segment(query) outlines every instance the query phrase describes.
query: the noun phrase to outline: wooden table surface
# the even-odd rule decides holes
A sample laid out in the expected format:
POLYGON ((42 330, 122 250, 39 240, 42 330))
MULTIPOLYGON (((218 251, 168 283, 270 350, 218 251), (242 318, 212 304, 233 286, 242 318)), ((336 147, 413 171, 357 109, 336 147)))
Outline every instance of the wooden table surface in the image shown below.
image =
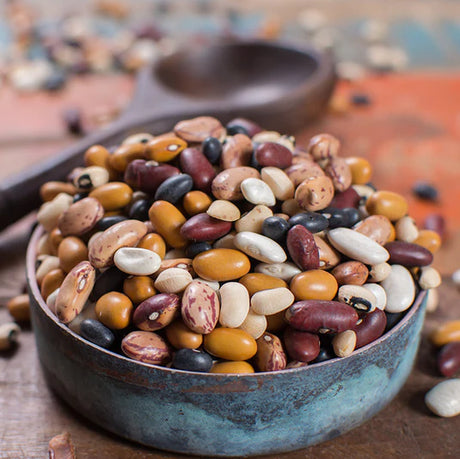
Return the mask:
MULTIPOLYGON (((440 289, 440 308, 428 315, 416 365, 406 385, 391 404, 364 425, 334 440, 299 451, 275 456, 281 458, 384 458, 388 457, 427 458, 460 457, 460 418, 444 419, 431 415, 425 407, 423 397, 428 390, 443 379, 436 372, 434 351, 426 338, 430 330, 446 320, 460 318, 460 293, 450 279, 450 274, 460 267, 460 214, 457 206, 460 190, 458 183, 460 131, 458 104, 453 103, 452 96, 460 93, 460 77, 452 74, 442 75, 427 74, 367 78, 356 85, 342 84, 337 90, 338 97, 344 99, 352 91, 367 92, 374 102, 369 108, 355 108, 343 115, 328 115, 319 122, 307 127, 298 137, 300 143, 319 131, 330 132, 342 138, 344 155, 367 155, 375 165, 375 182, 378 187, 400 191, 409 199, 412 211, 420 224, 429 212, 440 211, 448 218, 448 236, 444 246, 435 258, 435 265, 444 275, 444 282, 440 289), (441 200, 435 205, 416 201, 409 193, 414 180, 422 178, 428 179, 437 185, 441 192, 441 200)), ((9 353, 0 353, 0 458, 46 458, 48 441, 54 436, 64 431, 70 432, 79 458, 140 458, 185 457, 146 449, 108 434, 76 414, 51 393, 45 384, 39 365, 32 331, 25 326, 18 347, 9 353)), ((112 93, 121 100, 129 98, 132 83, 124 77, 105 79, 95 76, 81 82, 72 83, 62 94, 54 96, 51 102, 43 95, 20 97, 3 88, 0 96, 0 151, 0 179, 35 161, 54 153, 58 148, 72 141, 60 127, 59 112, 68 104, 79 105, 89 114, 100 105, 113 105, 112 93)), ((4 305, 8 298, 21 292, 24 285, 24 255, 32 216, 0 234, 0 324, 10 319, 4 305)))

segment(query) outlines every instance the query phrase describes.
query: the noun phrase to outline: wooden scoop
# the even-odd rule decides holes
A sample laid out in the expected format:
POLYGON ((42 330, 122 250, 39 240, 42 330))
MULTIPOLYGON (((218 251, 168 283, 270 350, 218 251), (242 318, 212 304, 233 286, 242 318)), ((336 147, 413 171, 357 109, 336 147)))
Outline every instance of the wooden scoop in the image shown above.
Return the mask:
POLYGON ((334 65, 331 56, 301 47, 261 41, 239 41, 227 43, 217 43, 198 48, 183 49, 159 60, 140 72, 132 100, 120 118, 106 128, 87 136, 55 156, 0 183, 0 230, 22 217, 40 205, 39 188, 46 181, 63 180, 74 167, 82 165, 82 155, 92 144, 115 145, 126 136, 135 132, 150 132, 154 134, 169 130, 180 120, 206 114, 217 117, 224 123, 236 117, 245 117, 253 120, 267 129, 293 133, 319 114, 325 108, 335 83, 334 65))

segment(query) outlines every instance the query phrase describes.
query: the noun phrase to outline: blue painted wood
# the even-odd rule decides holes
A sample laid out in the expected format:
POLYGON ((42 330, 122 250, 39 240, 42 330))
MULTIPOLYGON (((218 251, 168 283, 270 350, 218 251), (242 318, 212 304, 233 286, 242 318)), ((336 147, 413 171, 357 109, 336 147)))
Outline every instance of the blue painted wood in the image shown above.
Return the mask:
POLYGON ((425 295, 421 294, 412 308, 401 322, 391 331, 374 343, 354 352, 350 357, 328 361, 306 367, 272 373, 259 373, 248 375, 205 374, 181 371, 139 363, 87 342, 58 322, 41 299, 34 277, 33 265, 39 232, 36 231, 28 252, 27 275, 31 301, 32 320, 40 361, 50 387, 73 408, 92 422, 118 435, 155 448, 190 454, 215 456, 238 456, 290 451, 333 438, 363 423, 386 405, 397 393, 408 377, 416 355, 425 311, 425 295))

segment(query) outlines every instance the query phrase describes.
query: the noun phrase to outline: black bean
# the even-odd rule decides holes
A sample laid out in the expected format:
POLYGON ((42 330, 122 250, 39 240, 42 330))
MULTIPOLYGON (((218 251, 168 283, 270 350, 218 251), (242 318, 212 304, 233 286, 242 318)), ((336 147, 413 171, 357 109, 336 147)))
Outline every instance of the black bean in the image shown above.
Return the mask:
POLYGON ((127 217, 122 215, 115 215, 111 216, 108 216, 103 218, 96 223, 96 228, 100 231, 104 231, 110 227, 122 221, 127 220, 127 217))
POLYGON ((87 197, 88 197, 88 193, 84 192, 79 192, 81 193, 76 193, 73 197, 73 201, 74 203, 83 199, 87 197))
POLYGON ((265 219, 262 226, 262 234, 272 239, 277 242, 283 243, 285 241, 287 233, 291 225, 283 218, 274 216, 265 219))
POLYGON ((342 211, 345 215, 347 224, 346 226, 348 227, 352 227, 353 226, 361 220, 361 218, 358 209, 351 207, 347 207, 342 209, 342 211))
POLYGON ((372 102, 371 98, 366 94, 364 93, 353 93, 351 96, 351 100, 352 104, 360 106, 366 106, 371 104, 372 102))
POLYGON ((68 132, 75 135, 83 135, 83 129, 81 111, 76 108, 68 108, 62 113, 62 117, 68 132))
POLYGON ((122 291, 123 287, 123 282, 127 275, 114 266, 113 266, 105 271, 99 274, 96 278, 95 284, 92 291, 90 295, 90 301, 96 302, 102 295, 111 291, 122 291))
POLYGON ((66 82, 66 76, 63 72, 57 71, 56 71, 45 81, 44 88, 45 89, 49 91, 55 91, 59 90, 63 88, 66 82))
POLYGON ((432 185, 428 183, 423 181, 419 181, 414 184, 412 190, 415 195, 421 199, 432 201, 436 201, 439 196, 438 190, 432 185))
POLYGON ((82 321, 80 328, 80 332, 81 336, 95 344, 96 344, 104 348, 110 348, 113 344, 115 340, 115 337, 111 330, 98 321, 93 319, 86 319, 82 321))
POLYGON ((222 152, 222 145, 220 141, 216 138, 212 137, 208 137, 203 141, 202 146, 202 152, 212 164, 216 164, 219 160, 222 152))
POLYGON ((247 136, 249 136, 249 134, 246 128, 236 123, 228 123, 226 126, 227 134, 231 136, 238 134, 243 134, 247 136))
POLYGON ((129 212, 129 218, 141 221, 146 221, 149 219, 148 212, 151 206, 152 202, 146 199, 141 199, 134 202, 131 206, 129 212))
POLYGON ((212 366, 213 362, 212 357, 208 354, 206 352, 194 349, 189 349, 185 348, 179 350, 174 354, 171 365, 172 368, 189 371, 205 372, 209 372, 212 366))
POLYGON ((195 256, 201 253, 212 249, 212 245, 206 242, 196 242, 189 245, 188 246, 185 251, 186 256, 193 259, 195 256))
POLYGON ((394 313, 390 313, 386 311, 385 312, 387 320, 386 325, 385 332, 389 330, 395 326, 404 316, 406 312, 406 311, 394 313))
POLYGON ((173 204, 177 202, 187 193, 193 188, 193 180, 191 176, 187 174, 180 174, 168 178, 160 185, 155 193, 155 200, 162 200, 167 201, 173 204))
POLYGON ((326 229, 329 225, 328 220, 325 216, 319 213, 311 212, 301 212, 291 217, 288 221, 291 227, 299 224, 303 226, 312 233, 317 233, 326 229))

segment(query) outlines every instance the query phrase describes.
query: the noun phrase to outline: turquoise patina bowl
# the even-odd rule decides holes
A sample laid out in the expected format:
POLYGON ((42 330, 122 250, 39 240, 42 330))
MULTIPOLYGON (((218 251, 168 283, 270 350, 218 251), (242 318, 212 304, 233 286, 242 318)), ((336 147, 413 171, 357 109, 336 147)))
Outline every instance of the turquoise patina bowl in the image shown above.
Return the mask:
POLYGON ((31 302, 31 315, 40 361, 49 386, 76 411, 94 423, 122 437, 159 449, 195 455, 222 456, 237 456, 276 453, 298 449, 333 438, 365 422, 390 402, 402 387, 410 373, 417 353, 425 310, 425 292, 420 293, 412 307, 399 323, 379 339, 342 359, 338 358, 305 367, 275 372, 238 375, 208 374, 176 370, 137 362, 88 342, 57 321, 41 297, 34 273, 37 243, 42 231, 39 227, 30 240, 27 257, 27 279, 31 302))

